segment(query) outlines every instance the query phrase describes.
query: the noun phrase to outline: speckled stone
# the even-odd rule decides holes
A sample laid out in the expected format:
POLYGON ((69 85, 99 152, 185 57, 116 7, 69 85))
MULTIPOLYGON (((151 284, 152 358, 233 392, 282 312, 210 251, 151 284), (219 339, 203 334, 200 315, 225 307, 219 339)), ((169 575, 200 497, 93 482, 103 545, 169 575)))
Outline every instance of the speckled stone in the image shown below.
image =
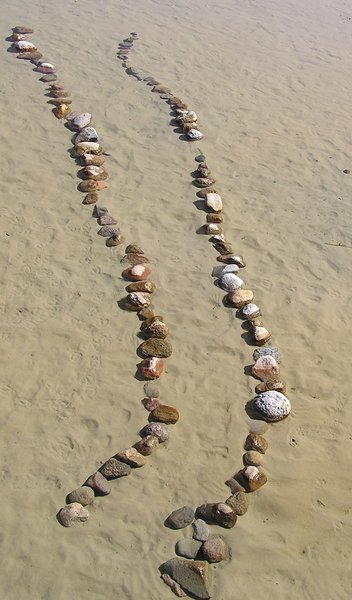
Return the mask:
POLYGON ((146 397, 157 398, 159 398, 160 394, 159 388, 157 386, 154 382, 149 381, 145 383, 143 387, 144 391, 146 397))
POLYGON ((156 436, 158 438, 160 443, 165 442, 169 437, 171 429, 170 426, 163 423, 151 422, 144 427, 141 431, 141 435, 143 438, 150 435, 156 436))
POLYGON ((271 356, 275 359, 277 363, 281 363, 281 354, 278 348, 276 347, 272 347, 266 346, 268 347, 263 347, 255 349, 253 353, 253 358, 256 362, 260 357, 265 356, 271 356))
POLYGON ((158 398, 146 397, 142 400, 142 402, 147 411, 148 410, 150 412, 154 411, 157 407, 159 407, 161 403, 159 399, 158 398))
POLYGON ((91 487, 97 495, 104 496, 110 494, 111 490, 111 486, 108 480, 98 471, 92 475, 88 478, 84 485, 91 487))
POLYGON ((210 563, 216 563, 220 562, 224 560, 229 557, 229 552, 228 548, 223 539, 219 536, 211 536, 208 540, 204 542, 201 549, 203 557, 210 563))
POLYGON ((167 517, 166 522, 167 526, 176 529, 180 529, 184 528, 190 524, 191 524, 195 516, 195 512, 193 508, 189 506, 185 506, 175 510, 167 517))
POLYGON ((88 510, 84 508, 79 502, 74 502, 69 504, 61 509, 58 516, 60 521, 63 526, 68 527, 72 526, 76 521, 84 522, 88 520, 89 514, 88 510))
POLYGON ((107 479, 116 479, 125 476, 129 475, 131 472, 131 467, 127 464, 116 459, 116 458, 112 457, 105 462, 99 470, 107 479))
POLYGON ((198 507, 196 511, 196 517, 202 519, 210 524, 215 524, 228 529, 233 527, 236 523, 237 517, 230 507, 224 503, 207 503, 209 504, 204 504, 198 507))
POLYGON ((266 421, 271 422, 279 421, 285 418, 290 414, 291 408, 290 402, 284 394, 274 391, 269 391, 261 394, 255 398, 254 403, 256 409, 266 421))
POLYGON ((189 538, 183 538, 176 543, 175 550, 176 554, 183 557, 193 559, 196 557, 202 544, 202 542, 195 539, 189 538))
POLYGON ((137 449, 132 447, 123 450, 119 452, 115 455, 117 459, 130 465, 130 467, 137 468, 144 466, 147 462, 144 456, 136 450, 137 449))
POLYGON ((261 435, 256 433, 250 433, 246 438, 244 446, 245 450, 254 450, 259 452, 263 454, 265 454, 266 451, 268 447, 268 443, 266 439, 261 435))
POLYGON ((172 348, 171 344, 168 340, 159 338, 151 338, 143 342, 139 347, 139 351, 145 356, 163 358, 167 358, 171 356, 172 352, 172 348))
POLYGON ((258 395, 264 392, 273 390, 281 393, 285 394, 286 388, 286 384, 284 381, 280 380, 267 380, 269 381, 264 381, 259 383, 255 388, 255 391, 258 395))
MULTIPOLYGON (((239 491, 227 498, 226 502, 238 516, 243 516, 247 512, 249 505, 249 498, 247 494, 243 491, 239 491)), ((240 487, 244 490, 244 488, 240 487)))
POLYGON ((67 496, 66 501, 68 504, 76 502, 84 506, 91 504, 94 500, 95 496, 94 492, 92 488, 87 486, 81 486, 81 487, 73 491, 67 496))
POLYGON ((138 442, 133 446, 138 452, 144 456, 149 456, 159 445, 159 440, 156 436, 150 435, 148 435, 138 442))
POLYGON ((179 413, 176 408, 161 404, 150 413, 150 417, 152 421, 170 424, 175 424, 179 419, 179 413))
POLYGON ((258 358, 255 364, 251 368, 251 374, 261 380, 261 381, 274 380, 279 376, 280 370, 279 365, 273 357, 269 355, 265 355, 258 358))
POLYGON ((194 521, 192 525, 193 531, 193 538, 198 541, 203 542, 207 540, 209 536, 209 528, 206 522, 202 519, 199 518, 194 521))

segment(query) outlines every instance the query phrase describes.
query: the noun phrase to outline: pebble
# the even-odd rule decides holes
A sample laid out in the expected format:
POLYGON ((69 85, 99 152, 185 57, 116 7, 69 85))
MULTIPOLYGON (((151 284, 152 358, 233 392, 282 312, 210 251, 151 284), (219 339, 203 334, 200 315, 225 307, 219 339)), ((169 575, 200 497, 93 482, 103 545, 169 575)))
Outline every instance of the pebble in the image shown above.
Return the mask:
POLYGON ((142 402, 143 404, 147 411, 148 410, 150 412, 155 411, 153 410, 160 406, 161 403, 159 399, 158 398, 148 397, 147 397, 142 400, 142 402))
POLYGON ((232 494, 236 494, 238 492, 242 491, 244 492, 245 490, 243 486, 234 478, 229 478, 225 483, 230 489, 232 493, 232 494))
POLYGON ((131 467, 136 468, 144 466, 147 462, 144 456, 140 453, 133 447, 122 450, 115 455, 117 459, 130 465, 131 467))
POLYGON ((163 322, 156 319, 151 322, 147 327, 143 329, 143 334, 155 338, 165 339, 169 334, 169 330, 166 324, 163 322))
POLYGON ((160 377, 164 370, 164 363, 162 359, 157 357, 151 357, 143 360, 140 364, 140 369, 143 376, 147 379, 155 379, 160 377))
POLYGON ((95 181, 90 179, 81 182, 78 187, 81 192, 90 192, 99 191, 104 189, 108 187, 107 183, 103 181, 95 181))
POLYGON ((60 105, 53 109, 53 113, 56 117, 58 119, 63 119, 71 110, 68 105, 63 103, 64 104, 58 104, 60 105))
POLYGON ((99 471, 108 479, 116 479, 125 476, 129 475, 131 472, 131 467, 127 464, 116 459, 116 458, 112 457, 105 462, 100 468, 99 471))
POLYGON ((216 283, 219 287, 225 291, 230 292, 240 289, 244 284, 243 280, 234 273, 230 272, 230 273, 227 272, 220 276, 216 283))
POLYGON ((228 305, 237 308, 243 308, 246 304, 250 303, 254 296, 253 292, 250 290, 239 289, 231 292, 226 296, 225 300, 228 305))
POLYGON ((104 214, 98 218, 98 224, 101 225, 115 225, 117 224, 117 220, 115 218, 108 214, 104 214))
POLYGON ((202 519, 210 524, 215 524, 225 528, 232 528, 235 524, 237 520, 237 517, 230 507, 224 503, 210 503, 199 506, 196 511, 196 517, 202 519))
POLYGON ((145 266, 141 264, 135 264, 135 265, 127 269, 126 269, 122 272, 122 276, 126 279, 128 279, 132 281, 139 281, 144 280, 148 278, 151 272, 150 268, 145 266))
POLYGON ((221 234, 223 231, 222 227, 216 223, 207 223, 205 226, 205 233, 208 235, 221 234))
POLYGON ((57 75, 55 74, 50 74, 46 75, 44 75, 40 78, 40 82, 41 81, 45 83, 48 83, 57 81, 57 75))
POLYGON ((222 223, 224 222, 224 218, 222 214, 220 213, 209 213, 206 215, 206 219, 208 223, 222 223))
POLYGON ((13 28, 13 32, 16 34, 21 34, 25 35, 26 34, 33 34, 34 32, 35 31, 31 28, 24 26, 17 26, 13 28))
POLYGON ((197 555, 202 545, 202 542, 195 539, 189 538, 183 538, 176 543, 175 550, 176 554, 185 558, 194 559, 197 555))
POLYGON ((86 153, 81 156, 81 161, 83 165, 90 166, 88 165, 97 166, 101 166, 104 164, 105 160, 104 156, 86 153))
POLYGON ((194 521, 192 525, 193 531, 193 538, 198 541, 203 542, 207 540, 209 536, 209 528, 206 522, 202 519, 199 518, 194 521))
POLYGON ((123 237, 118 233, 114 233, 113 235, 109 237, 106 241, 106 246, 109 247, 114 247, 119 245, 123 243, 123 237))
POLYGON ((193 522, 195 516, 195 512, 193 508, 189 506, 183 506, 183 507, 175 510, 167 517, 166 522, 167 526, 176 529, 181 529, 186 527, 193 522))
POLYGON ((160 443, 162 443, 168 440, 170 433, 170 426, 162 423, 151 422, 146 425, 141 431, 141 436, 144 438, 150 435, 157 437, 160 443))
POLYGON ((256 361, 263 356, 267 356, 265 355, 271 356, 275 359, 277 363, 281 363, 281 355, 279 349, 276 347, 265 347, 261 348, 258 348, 254 350, 253 355, 253 359, 256 361))
POLYGON ((206 161, 206 157, 202 154, 195 156, 195 161, 201 163, 206 161))
MULTIPOLYGON (((85 127, 76 135, 75 140, 75 144, 76 144, 82 141, 88 141, 97 142, 99 141, 99 137, 95 128, 91 127, 85 127)), ((62 90, 60 90, 63 96, 68 94, 63 94, 62 90)))
POLYGON ((259 394, 264 392, 273 390, 278 392, 285 393, 286 389, 286 384, 284 381, 274 380, 268 380, 258 384, 255 389, 256 392, 259 396, 259 394))
POLYGON ((232 255, 233 253, 233 249, 230 243, 225 241, 218 241, 218 242, 214 244, 214 248, 222 255, 232 255))
POLYGON ((254 403, 256 409, 266 421, 273 422, 279 421, 285 418, 290 414, 291 408, 290 400, 283 394, 276 391, 268 391, 261 394, 255 398, 254 403))
POLYGON ((236 264, 241 268, 245 268, 246 264, 243 258, 239 255, 221 255, 217 257, 217 261, 222 262, 228 264, 236 264))
POLYGON ((267 482, 267 477, 264 472, 259 470, 256 466, 248 466, 240 472, 245 482, 247 492, 252 492, 258 489, 267 482))
POLYGON ((215 183, 215 179, 207 177, 199 177, 194 179, 194 184, 199 187, 201 188, 205 188, 210 186, 214 184, 215 183))
POLYGON ((134 253, 128 253, 122 258, 120 262, 123 264, 129 264, 133 266, 139 264, 144 264, 149 263, 149 259, 145 256, 134 253))
POLYGON ((255 363, 251 368, 251 374, 261 380, 261 381, 274 380, 276 379, 280 372, 279 366, 275 359, 269 355, 264 355, 257 359, 255 363))
POLYGON ((96 205, 93 209, 92 215, 94 218, 98 218, 108 213, 108 209, 105 207, 96 205))
POLYGON ((110 494, 111 490, 111 486, 108 480, 98 471, 94 474, 90 476, 87 480, 84 485, 91 487, 97 495, 104 496, 110 494))
POLYGON ((212 271, 212 277, 217 278, 221 277, 223 274, 228 273, 236 273, 240 270, 238 266, 233 264, 234 265, 219 265, 214 267, 212 271))
POLYGON ((132 292, 127 295, 125 302, 125 307, 129 310, 138 311, 149 306, 151 302, 151 295, 147 293, 139 292, 132 292))
POLYGON ((154 312, 151 307, 147 307, 149 308, 145 308, 138 312, 138 316, 142 319, 148 320, 149 319, 153 317, 154 317, 154 312))
POLYGON ((74 503, 78 503, 84 506, 91 504, 94 500, 95 496, 93 489, 87 486, 82 486, 68 494, 66 501, 69 504, 74 503))
POLYGON ((228 548, 223 539, 219 536, 211 536, 208 540, 204 542, 201 549, 204 557, 209 563, 217 563, 222 561, 229 557, 229 552, 228 548))
POLYGON ((159 398, 160 394, 160 392, 156 384, 152 382, 146 382, 143 387, 145 395, 149 397, 155 398, 159 398))
POLYGON ((168 585, 176 596, 181 597, 185 597, 187 596, 186 592, 184 592, 179 584, 166 573, 162 573, 161 577, 165 584, 168 585))
POLYGON ((242 487, 241 485, 241 490, 235 493, 228 498, 225 503, 228 504, 237 516, 242 516, 247 512, 249 505, 249 498, 242 487))
POLYGON ((249 303, 243 307, 241 311, 241 315, 244 319, 248 319, 250 320, 258 317, 261 316, 261 311, 259 307, 255 304, 253 303, 249 303))
POLYGON ((80 130, 85 128, 89 125, 92 118, 92 115, 88 112, 83 112, 85 113, 81 113, 74 118, 71 122, 72 126, 80 130))
POLYGON ((107 225, 103 225, 98 231, 97 234, 103 237, 110 237, 114 235, 118 235, 119 233, 119 231, 117 229, 107 225))
POLYGON ((153 410, 150 414, 151 421, 159 422, 169 424, 175 424, 179 419, 179 414, 176 408, 169 406, 161 404, 153 410))
POLYGON ((144 356, 163 358, 167 358, 171 356, 172 352, 172 348, 171 344, 168 340, 159 338, 150 338, 141 344, 138 349, 144 356))
POLYGON ((173 558, 162 564, 160 568, 161 572, 167 574, 181 586, 185 590, 194 596, 199 599, 209 599, 212 595, 212 572, 208 562, 204 561, 190 560, 179 558, 173 558))
POLYGON ((253 334, 254 340, 257 345, 263 345, 271 339, 271 334, 265 327, 261 326, 255 326, 253 330, 253 334))
POLYGON ((246 452, 243 456, 243 461, 244 465, 249 466, 262 466, 264 463, 263 454, 254 450, 251 450, 246 452))
POLYGON ((84 508, 81 504, 77 502, 73 502, 62 508, 59 513, 59 519, 63 526, 68 527, 72 526, 76 521, 84 522, 88 520, 89 514, 88 510, 84 508))
POLYGON ((203 138, 203 134, 198 130, 193 128, 189 130, 186 135, 191 140, 200 140, 203 138))
POLYGON ((138 442, 133 446, 138 452, 144 456, 148 456, 157 448, 159 444, 159 438, 153 435, 148 435, 138 442))
POLYGON ((143 250, 138 246, 134 244, 130 244, 126 247, 125 252, 127 254, 131 253, 134 254, 144 254, 143 250))
POLYGON ((207 193, 205 197, 205 199, 206 205, 208 209, 215 213, 221 213, 222 209, 222 200, 220 195, 216 193, 207 193))
POLYGON ((250 433, 259 434, 259 435, 263 434, 267 431, 269 427, 267 423, 265 421, 259 420, 251 419, 249 423, 249 429, 250 433))
POLYGON ((126 291, 130 293, 135 292, 143 292, 149 294, 151 294, 155 292, 156 288, 155 284, 149 281, 143 280, 145 281, 140 281, 134 282, 126 286, 126 291))
POLYGON ((96 192, 92 192, 87 194, 82 202, 82 204, 87 205, 96 203, 98 200, 98 193, 96 192))
POLYGON ((266 451, 268 447, 268 443, 267 440, 258 433, 250 433, 246 438, 244 446, 245 450, 254 450, 259 452, 263 454, 265 454, 266 451))

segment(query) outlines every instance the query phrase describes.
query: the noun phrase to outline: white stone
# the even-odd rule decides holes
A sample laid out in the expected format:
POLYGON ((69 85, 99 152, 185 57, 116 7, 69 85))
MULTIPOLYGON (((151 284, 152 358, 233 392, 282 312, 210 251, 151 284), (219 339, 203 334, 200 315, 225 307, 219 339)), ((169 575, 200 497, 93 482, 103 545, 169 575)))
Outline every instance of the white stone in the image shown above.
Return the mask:
POLYGON ((216 193, 209 193, 205 195, 206 206, 214 212, 218 213, 222 211, 222 200, 220 195, 216 193))
POLYGON ((89 173, 91 175, 96 176, 101 174, 104 173, 104 168, 99 166, 93 165, 89 165, 85 167, 85 172, 89 173))
POLYGON ((131 275, 134 275, 139 276, 143 275, 145 271, 145 267, 142 265, 136 265, 132 267, 130 271, 131 275))
POLYGON ((80 131, 77 135, 75 139, 75 144, 78 144, 79 142, 90 141, 97 142, 99 141, 99 137, 95 128, 91 127, 86 127, 80 131))
POLYGON ((46 62, 41 62, 40 65, 42 67, 51 69, 55 69, 54 65, 50 63, 46 62))
POLYGON ((242 316, 247 319, 250 319, 258 317, 261 315, 261 311, 257 305, 253 303, 249 303, 242 308, 242 316))
POLYGON ((199 140, 203 138, 203 134, 198 130, 194 129, 190 129, 187 133, 186 135, 192 140, 199 140))
POLYGON ((88 112, 84 112, 75 117, 72 121, 72 123, 76 128, 81 129, 82 129, 88 126, 92 118, 92 114, 88 112))
POLYGON ((32 51, 36 50, 36 49, 35 45, 25 40, 20 40, 22 41, 18 41, 14 44, 16 48, 17 49, 21 52, 26 51, 32 51))
POLYGON ((257 327, 254 327, 253 333, 255 340, 259 345, 265 343, 271 339, 271 335, 269 331, 264 327, 260 326, 255 326, 257 327))
POLYGON ((228 273, 236 273, 239 271, 239 267, 235 264, 232 264, 228 265, 223 265, 215 266, 212 271, 212 277, 220 278, 223 274, 228 273))
POLYGON ((207 223, 206 226, 206 232, 208 235, 221 234, 222 230, 222 226, 216 223, 207 223))
POLYGON ((268 391, 261 394, 254 399, 254 404, 259 413, 263 416, 266 421, 272 422, 279 421, 287 417, 291 410, 291 404, 287 397, 282 393, 274 391, 268 391))
POLYGON ((244 284, 243 280, 239 277, 233 273, 224 273, 217 281, 217 285, 222 289, 228 292, 234 291, 241 288, 244 284))

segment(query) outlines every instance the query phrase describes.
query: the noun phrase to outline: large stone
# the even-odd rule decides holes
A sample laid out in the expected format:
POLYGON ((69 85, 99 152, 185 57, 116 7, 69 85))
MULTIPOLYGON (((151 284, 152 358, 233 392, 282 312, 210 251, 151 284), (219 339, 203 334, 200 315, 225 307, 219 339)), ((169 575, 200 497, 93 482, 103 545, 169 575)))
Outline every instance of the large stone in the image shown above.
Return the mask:
POLYGON ((86 481, 84 485, 91 487, 97 495, 104 496, 110 494, 111 490, 111 486, 108 480, 98 471, 89 477, 86 481))
POLYGON ((91 504, 94 500, 95 496, 94 492, 92 488, 87 486, 81 486, 81 487, 73 491, 67 496, 66 501, 68 504, 73 503, 78 503, 84 506, 91 504))
POLYGON ((207 208, 211 210, 212 212, 219 213, 222 211, 222 200, 220 195, 216 193, 207 193, 205 197, 206 204, 207 208))
POLYGON ((231 528, 235 525, 237 518, 236 514, 233 511, 227 504, 223 503, 210 503, 199 506, 196 511, 196 517, 202 519, 210 524, 215 524, 227 529, 231 528))
POLYGON ((193 531, 193 538, 198 541, 203 542, 207 540, 209 536, 209 528, 206 522, 202 519, 199 518, 194 521, 192 525, 193 531))
POLYGON ((148 456, 157 448, 159 444, 159 438, 153 435, 148 435, 138 442, 133 446, 138 452, 144 456, 148 456))
POLYGON ((203 543, 201 550, 204 558, 210 563, 216 563, 220 562, 224 560, 229 557, 229 552, 228 548, 223 539, 219 536, 211 536, 208 540, 203 543))
POLYGON ((135 448, 131 447, 123 450, 119 452, 115 455, 117 459, 125 463, 131 467, 136 468, 144 466, 147 462, 144 456, 135 448))
POLYGON ((176 543, 175 550, 176 554, 185 558, 194 559, 197 555, 203 542, 190 538, 183 538, 176 543))
POLYGON ((125 476, 129 475, 131 472, 131 467, 127 464, 116 459, 116 458, 112 457, 105 462, 99 470, 107 479, 116 479, 125 476))
POLYGON ((170 432, 170 426, 163 423, 151 422, 146 425, 141 431, 141 436, 144 438, 151 435, 157 437, 160 443, 165 442, 169 438, 170 432))
POLYGON ((232 495, 226 500, 226 504, 228 504, 237 516, 242 516, 247 512, 249 505, 249 499, 247 494, 243 491, 239 491, 232 495))
POLYGON ((139 347, 140 352, 145 356, 151 357, 166 358, 170 357, 172 353, 172 348, 171 344, 168 340, 159 338, 150 338, 141 344, 139 347))
POLYGON ((84 522, 88 520, 89 514, 88 510, 84 508, 79 502, 74 502, 69 504, 61 509, 58 516, 60 521, 63 526, 68 527, 72 526, 76 521, 84 522))
POLYGON ((241 308, 252 301, 254 296, 253 292, 250 290, 238 289, 234 291, 229 293, 228 293, 225 299, 226 303, 230 306, 237 308, 241 308))
POLYGON ((291 408, 290 400, 283 394, 276 391, 268 391, 261 394, 255 398, 254 403, 256 409, 265 420, 269 422, 274 422, 279 421, 285 418, 290 414, 291 408))
POLYGON ((185 506, 175 510, 167 517, 166 521, 166 525, 174 529, 180 529, 184 528, 190 524, 194 520, 195 512, 193 508, 189 506, 185 506))
POLYGON ((208 563, 205 561, 191 561, 178 558, 173 558, 166 562, 161 567, 161 572, 166 573, 181 585, 182 588, 192 594, 197 598, 206 600, 211 598, 212 588, 212 573, 208 563))
POLYGON ((253 359, 256 361, 263 356, 271 356, 275 359, 277 363, 281 363, 281 355, 279 349, 276 347, 272 347, 268 347, 256 348, 253 353, 253 359))
POLYGON ((155 379, 160 377, 164 370, 164 363, 162 359, 154 356, 145 359, 140 363, 139 367, 142 374, 146 379, 155 379))
POLYGON ((271 355, 266 355, 257 359, 256 363, 252 366, 251 371, 252 375, 263 381, 271 380, 275 380, 279 376, 280 370, 279 366, 275 359, 271 355))
POLYGON ((263 454, 265 454, 266 451, 268 447, 268 443, 267 441, 262 435, 254 433, 250 433, 246 438, 244 446, 245 450, 249 451, 250 450, 254 450, 259 452, 263 454))
POLYGON ((153 421, 170 424, 175 424, 179 419, 179 414, 176 408, 169 406, 161 404, 150 413, 150 419, 153 421))
POLYGON ((256 466, 248 466, 239 473, 240 477, 244 481, 247 492, 252 492, 257 490, 267 482, 267 478, 264 472, 259 470, 256 466))

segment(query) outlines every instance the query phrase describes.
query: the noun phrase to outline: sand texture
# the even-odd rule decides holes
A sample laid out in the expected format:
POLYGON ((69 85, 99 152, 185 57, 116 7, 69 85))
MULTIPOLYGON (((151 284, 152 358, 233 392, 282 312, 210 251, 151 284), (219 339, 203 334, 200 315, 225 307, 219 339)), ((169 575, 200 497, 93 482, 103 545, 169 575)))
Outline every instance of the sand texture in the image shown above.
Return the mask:
POLYGON ((255 381, 243 372, 252 362, 253 347, 247 345, 240 320, 222 304, 223 292, 214 286, 211 272, 217 257, 206 236, 197 234, 206 214, 198 209, 191 175, 199 148, 206 156, 224 203, 226 236, 248 264, 241 274, 262 309, 265 321, 283 355, 283 374, 293 409, 290 418, 269 427, 265 468, 269 483, 251 496, 250 510, 225 537, 232 550, 232 560, 214 569, 214 599, 346 600, 352 596, 350 557, 352 534, 351 505, 351 405, 350 331, 352 264, 352 181, 351 140, 352 9, 344 0, 204 0, 76 1, 0 0, 2 23, 0 127, 1 161, 0 237, 1 329, 1 495, 0 596, 5 600, 140 600, 166 600, 174 595, 160 580, 158 565, 175 556, 174 545, 185 533, 164 528, 164 518, 179 506, 222 501, 230 494, 224 482, 242 466, 243 443, 249 428, 245 404, 254 396, 255 381), (90 111, 108 153, 109 188, 101 193, 102 202, 119 221, 126 241, 140 244, 151 259, 152 279, 157 284, 154 305, 170 326, 173 352, 160 383, 162 401, 178 408, 181 417, 168 442, 149 459, 147 466, 114 483, 111 495, 94 501, 89 521, 65 530, 54 518, 69 492, 83 483, 106 459, 138 439, 138 431, 146 422, 142 382, 135 378, 139 321, 134 313, 122 312, 116 303, 125 295, 120 262, 124 247, 107 249, 77 187, 77 167, 69 154, 70 132, 53 116, 33 65, 8 52, 5 39, 14 25, 28 25, 36 31, 30 38, 58 69, 59 79, 72 94, 73 110, 90 111), (190 145, 172 131, 168 106, 143 83, 127 76, 116 56, 117 45, 131 30, 139 33, 131 61, 169 86, 197 112, 205 140, 190 145))

